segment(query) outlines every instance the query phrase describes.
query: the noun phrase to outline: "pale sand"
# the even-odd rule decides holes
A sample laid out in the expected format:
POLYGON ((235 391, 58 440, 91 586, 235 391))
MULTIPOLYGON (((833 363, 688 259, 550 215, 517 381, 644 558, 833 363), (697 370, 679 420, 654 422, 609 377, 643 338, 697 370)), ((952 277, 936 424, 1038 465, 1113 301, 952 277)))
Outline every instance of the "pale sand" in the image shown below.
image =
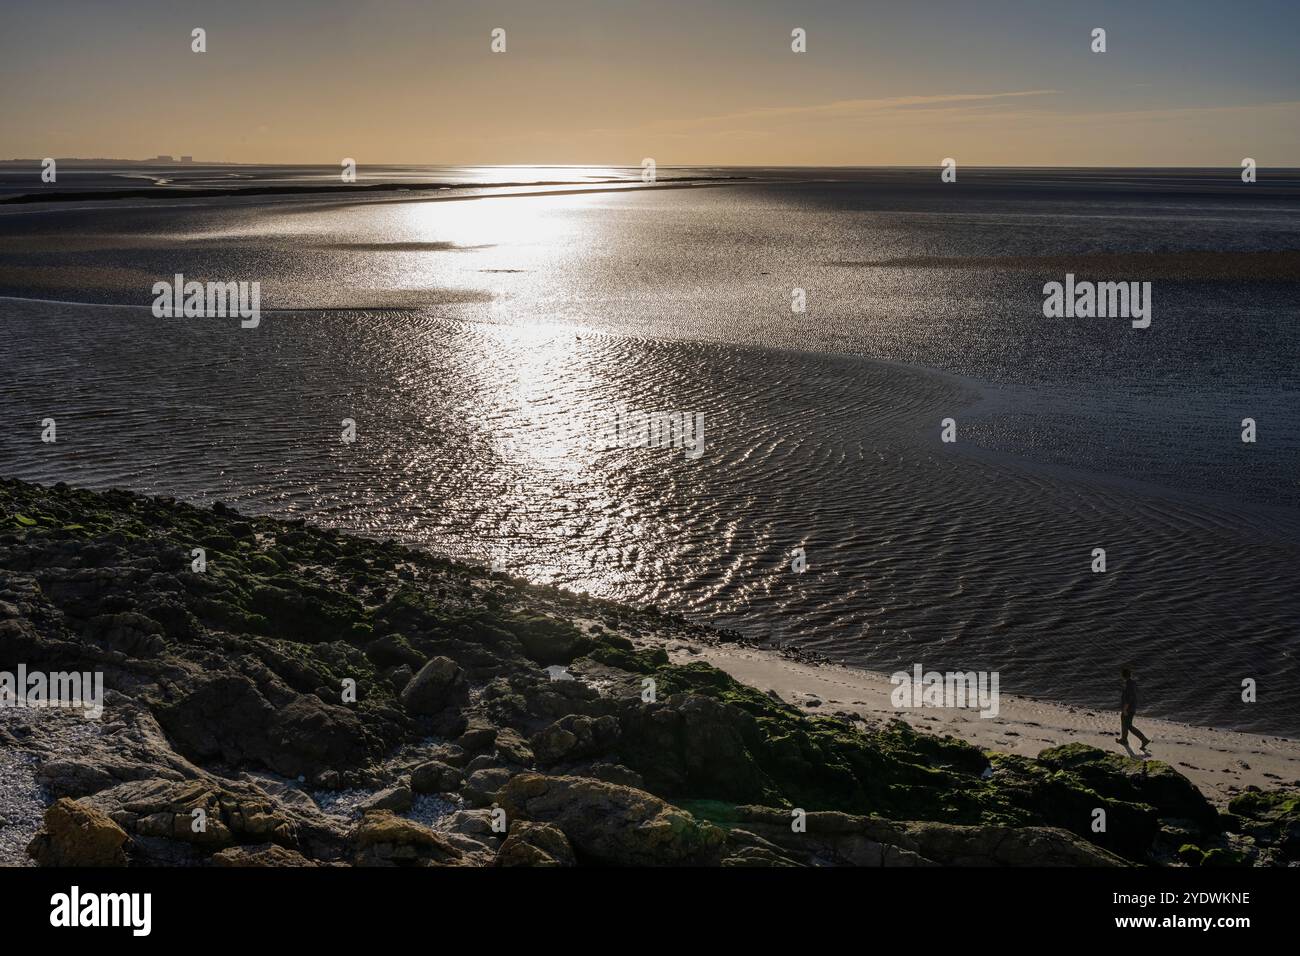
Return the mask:
MULTIPOLYGON (((775 690, 783 700, 798 705, 808 713, 850 712, 876 724, 897 716, 919 730, 937 735, 951 734, 981 748, 1032 757, 1047 748, 1078 741, 1120 754, 1125 750, 1114 740, 1118 733, 1118 711, 1100 711, 1000 693, 998 717, 983 719, 977 710, 935 709, 896 710, 891 703, 892 686, 887 675, 836 665, 808 665, 785 659, 770 651, 736 646, 712 646, 669 642, 669 654, 675 664, 700 659, 727 672, 740 681, 763 691, 775 690), (822 701, 819 707, 806 707, 809 697, 822 701)), ((1263 789, 1300 785, 1300 741, 1278 737, 1209 729, 1138 716, 1134 722, 1151 740, 1149 757, 1167 762, 1190 779, 1216 804, 1222 805, 1250 783, 1263 789)), ((1132 737, 1133 756, 1143 757, 1132 737)))

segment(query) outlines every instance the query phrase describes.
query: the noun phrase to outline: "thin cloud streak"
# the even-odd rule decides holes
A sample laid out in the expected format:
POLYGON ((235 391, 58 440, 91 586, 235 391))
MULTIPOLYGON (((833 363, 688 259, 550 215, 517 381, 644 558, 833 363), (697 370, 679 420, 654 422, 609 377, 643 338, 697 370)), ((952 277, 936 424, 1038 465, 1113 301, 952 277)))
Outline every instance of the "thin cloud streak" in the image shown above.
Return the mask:
MULTIPOLYGON (((636 127, 597 127, 588 129, 587 134, 614 135, 650 130, 665 133, 748 121, 816 117, 847 119, 862 115, 905 111, 912 108, 961 103, 981 105, 997 100, 1059 94, 1060 90, 1029 90, 976 94, 911 95, 882 98, 839 100, 826 103, 784 107, 764 107, 707 116, 657 121, 636 127)), ((935 110, 928 115, 936 115, 943 110, 935 110)), ((948 107, 956 112, 959 107, 948 107)))

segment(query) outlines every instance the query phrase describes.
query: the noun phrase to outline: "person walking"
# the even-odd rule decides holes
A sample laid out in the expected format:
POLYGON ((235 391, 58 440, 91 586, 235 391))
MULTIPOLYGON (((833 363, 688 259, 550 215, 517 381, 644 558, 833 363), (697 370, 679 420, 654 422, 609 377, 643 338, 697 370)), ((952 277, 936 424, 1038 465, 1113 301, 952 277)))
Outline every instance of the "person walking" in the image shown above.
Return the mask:
POLYGON ((1124 683, 1121 699, 1120 715, 1121 719, 1121 735, 1115 741, 1127 747, 1128 743, 1128 737, 1130 730, 1141 742, 1141 749, 1147 752, 1150 741, 1140 730, 1133 725, 1133 720, 1138 702, 1137 687, 1136 682, 1132 677, 1130 669, 1126 667, 1122 669, 1121 673, 1124 683))

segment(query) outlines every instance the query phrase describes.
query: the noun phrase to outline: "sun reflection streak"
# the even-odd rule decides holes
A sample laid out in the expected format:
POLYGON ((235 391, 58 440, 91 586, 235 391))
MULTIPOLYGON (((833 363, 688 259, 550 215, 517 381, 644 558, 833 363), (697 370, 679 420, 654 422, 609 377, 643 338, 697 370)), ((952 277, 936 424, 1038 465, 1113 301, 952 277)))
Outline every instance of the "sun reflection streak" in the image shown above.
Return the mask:
POLYGON ((608 541, 610 524, 617 522, 622 505, 613 483, 618 474, 614 461, 596 442, 598 423, 608 415, 611 384, 601 371, 602 352, 592 340, 570 329, 533 325, 482 327, 473 363, 492 362, 494 414, 483 419, 481 441, 495 452, 491 468, 494 481, 504 490, 494 503, 491 528, 483 529, 492 542, 490 558, 508 566, 523 553, 531 554, 529 567, 511 569, 538 580, 564 580, 569 587, 594 593, 611 593, 633 573, 618 554, 593 547, 555 547, 539 556, 519 543, 543 538, 562 541, 608 541))
POLYGON ((546 245, 556 241, 572 228, 571 222, 556 212, 571 208, 578 197, 537 197, 487 197, 464 201, 397 204, 391 207, 392 213, 386 216, 390 241, 431 239, 450 242, 462 247, 490 246, 504 242, 515 248, 533 245, 546 245))

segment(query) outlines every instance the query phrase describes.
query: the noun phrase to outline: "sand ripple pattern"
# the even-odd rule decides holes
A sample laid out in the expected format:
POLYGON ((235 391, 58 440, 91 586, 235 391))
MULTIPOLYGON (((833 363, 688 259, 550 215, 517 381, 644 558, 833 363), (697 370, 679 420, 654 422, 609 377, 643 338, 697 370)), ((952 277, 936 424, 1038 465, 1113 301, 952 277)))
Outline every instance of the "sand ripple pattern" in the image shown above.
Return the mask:
POLYGON ((855 664, 878 668, 998 669, 1004 691, 1112 707, 1117 666, 1130 662, 1141 671, 1149 711, 1186 722, 1292 734, 1300 732, 1296 625, 1300 618, 1300 525, 1295 511, 1180 495, 1025 461, 966 442, 940 444, 939 423, 989 400, 966 381, 852 356, 451 321, 423 311, 276 316, 252 336, 221 320, 177 323, 132 310, 0 305, 0 348, 7 371, 0 383, 0 474, 235 503, 247 511, 306 516, 352 532, 395 538, 615 599, 656 602, 772 640, 797 644, 855 664), (640 409, 703 412, 707 450, 695 461, 678 450, 585 447, 581 423, 620 402, 640 409), (48 415, 59 421, 59 443, 40 444, 38 422, 48 415), (1249 676, 1260 683, 1259 703, 1242 705, 1239 682, 1249 676), (358 441, 349 446, 338 439, 344 417, 357 420, 358 441), (1093 547, 1107 548, 1109 573, 1089 571, 1093 547), (807 551, 807 573, 791 573, 791 550, 807 551))

